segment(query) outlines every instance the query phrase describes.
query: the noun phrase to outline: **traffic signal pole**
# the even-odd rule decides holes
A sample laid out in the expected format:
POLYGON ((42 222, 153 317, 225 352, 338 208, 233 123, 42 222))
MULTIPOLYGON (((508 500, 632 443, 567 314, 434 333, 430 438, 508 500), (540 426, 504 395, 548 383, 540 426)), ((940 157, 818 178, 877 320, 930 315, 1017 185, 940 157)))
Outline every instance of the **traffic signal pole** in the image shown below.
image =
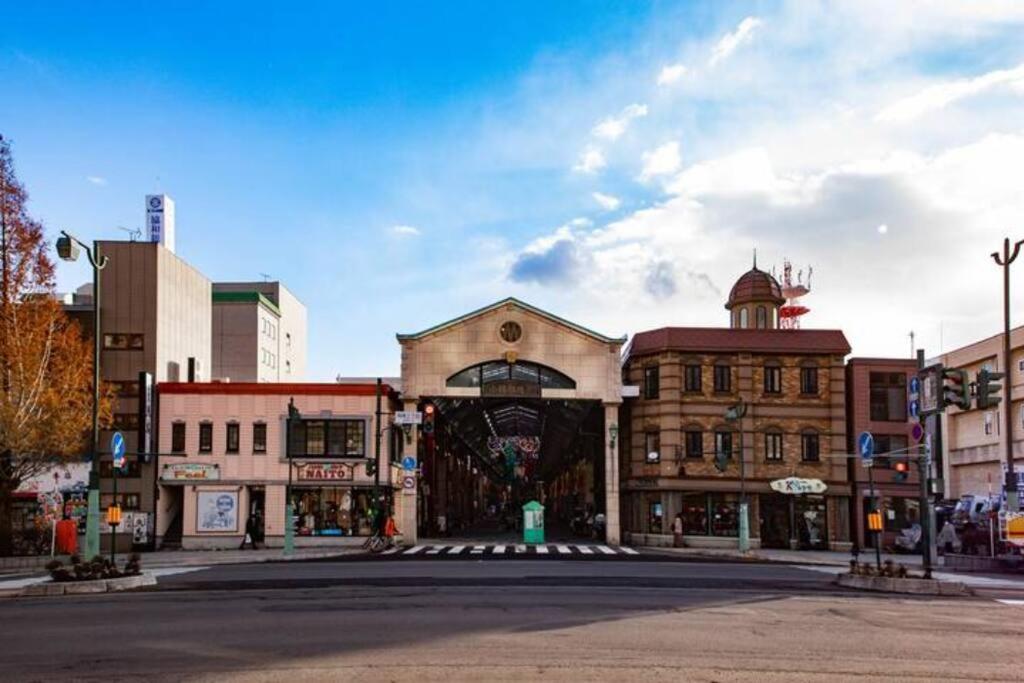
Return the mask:
POLYGON ((1004 324, 1003 347, 1003 364, 1005 376, 1005 406, 1004 410, 1005 424, 1005 454, 1007 469, 1005 484, 1007 507, 1010 512, 1016 513, 1020 511, 1019 496, 1014 464, 1013 447, 1012 383, 1010 324, 1010 265, 1016 260, 1024 240, 1017 241, 1011 248, 1010 238, 1004 238, 1002 254, 995 252, 990 255, 1003 270, 1004 324))
MULTIPOLYGON (((934 531, 934 507, 929 492, 929 483, 932 467, 932 450, 942 448, 941 427, 941 418, 938 413, 925 418, 925 453, 918 453, 917 459, 919 483, 919 517, 922 533, 921 540, 922 562, 924 577, 928 579, 932 578, 932 562, 934 531), (928 433, 935 433, 929 449, 928 443, 928 433), (927 429, 929 419, 934 427, 932 432, 927 429)), ((925 367, 925 355, 923 349, 918 349, 916 353, 917 363, 919 371, 925 367)))

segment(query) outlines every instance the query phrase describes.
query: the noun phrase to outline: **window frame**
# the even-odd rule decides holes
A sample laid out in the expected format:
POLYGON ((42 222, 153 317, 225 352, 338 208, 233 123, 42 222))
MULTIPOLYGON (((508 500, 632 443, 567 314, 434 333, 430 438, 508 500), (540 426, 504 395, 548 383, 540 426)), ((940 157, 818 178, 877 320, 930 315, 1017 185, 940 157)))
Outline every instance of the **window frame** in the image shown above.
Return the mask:
POLYGON ((656 400, 660 398, 660 366, 656 364, 651 365, 645 365, 643 368, 643 391, 645 400, 656 400))
POLYGON ((240 423, 233 421, 225 423, 225 453, 233 455, 240 453, 240 423), (232 445, 232 438, 234 442, 232 445))
POLYGON ((726 363, 719 362, 714 364, 713 369, 713 392, 720 394, 728 394, 732 393, 732 384, 731 380, 732 372, 732 366, 726 363), (724 377, 725 382, 719 382, 724 377))
POLYGON ((763 304, 756 307, 755 316, 755 324, 757 329, 767 329, 768 325, 768 318, 767 309, 763 304))
POLYGON ((368 420, 360 417, 327 417, 303 419, 292 425, 289 431, 287 449, 287 458, 309 458, 329 460, 364 459, 368 457, 366 437, 368 426, 368 420), (320 436, 314 443, 322 443, 322 449, 317 451, 310 452, 310 439, 311 425, 314 433, 319 432, 320 436), (341 453, 331 453, 331 445, 341 443, 341 453), (337 436, 339 428, 341 435, 340 441, 331 438, 337 436), (301 452, 297 450, 301 445, 301 452), (350 449, 351 444, 355 445, 350 449))
POLYGON ((814 430, 807 429, 801 432, 801 462, 821 462, 821 442, 820 433, 814 430), (809 444, 813 444, 813 448, 809 448, 809 444))
POLYGON ((704 459, 703 438, 704 430, 691 427, 684 429, 684 442, 685 458, 692 459, 704 459), (695 444, 698 448, 694 449, 690 448, 695 444))
POLYGON ((263 422, 254 422, 252 425, 252 454, 263 455, 267 453, 267 423, 263 422), (258 433, 262 435, 260 439, 258 433))
POLYGON ((728 459, 732 460, 734 456, 735 443, 733 437, 735 431, 730 428, 722 426, 714 428, 714 453, 717 458, 718 453, 726 450, 720 447, 720 443, 728 442, 728 459))
POLYGON ((897 372, 871 371, 868 378, 868 411, 869 419, 873 422, 903 422, 907 421, 908 385, 905 373, 897 372), (902 378, 895 382, 896 378, 902 378))
POLYGON ((695 394, 699 394, 703 393, 702 370, 702 364, 692 362, 688 362, 683 364, 683 389, 684 393, 695 394))
POLYGON ((185 453, 187 450, 187 424, 183 421, 176 421, 171 424, 171 453, 185 453))
POLYGON ((782 365, 776 361, 771 361, 763 364, 763 392, 765 395, 778 396, 782 394, 782 365), (772 377, 776 381, 769 381, 772 377))
POLYGON ((662 460, 661 456, 660 441, 660 430, 645 430, 644 435, 644 460, 645 464, 659 464, 662 460), (655 453, 657 457, 651 459, 651 453, 655 453), (652 440, 654 446, 652 449, 652 440))
POLYGON ((777 429, 770 429, 765 431, 764 436, 765 458, 766 462, 784 462, 784 436, 782 431, 777 429))
POLYGON ((200 453, 212 453, 213 449, 213 423, 209 421, 204 421, 199 423, 198 438, 198 447, 197 451, 200 453), (204 446, 204 441, 206 442, 204 446))
POLYGON ((800 366, 800 394, 803 396, 817 396, 820 392, 820 374, 818 365, 808 365, 800 366))

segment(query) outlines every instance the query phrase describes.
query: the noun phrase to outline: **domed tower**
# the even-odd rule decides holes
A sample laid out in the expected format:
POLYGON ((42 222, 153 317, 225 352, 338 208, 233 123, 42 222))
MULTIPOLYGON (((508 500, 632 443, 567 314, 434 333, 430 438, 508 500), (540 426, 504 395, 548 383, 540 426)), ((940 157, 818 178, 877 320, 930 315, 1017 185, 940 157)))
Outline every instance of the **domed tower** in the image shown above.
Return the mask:
POLYGON ((772 275, 757 268, 756 253, 752 269, 741 276, 732 287, 725 308, 730 311, 730 327, 738 328, 776 329, 779 325, 779 309, 786 301, 779 283, 772 275))

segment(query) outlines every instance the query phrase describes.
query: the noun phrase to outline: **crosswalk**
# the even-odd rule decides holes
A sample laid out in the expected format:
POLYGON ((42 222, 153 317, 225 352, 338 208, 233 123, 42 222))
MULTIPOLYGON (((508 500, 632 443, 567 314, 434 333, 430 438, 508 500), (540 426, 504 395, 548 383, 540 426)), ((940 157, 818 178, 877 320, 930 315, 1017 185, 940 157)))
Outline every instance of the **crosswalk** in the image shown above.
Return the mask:
POLYGON ((592 558, 614 556, 621 557, 636 556, 640 554, 637 550, 625 546, 560 544, 520 544, 508 545, 500 544, 490 545, 470 544, 448 545, 419 544, 411 547, 393 547, 380 554, 402 557, 450 557, 457 556, 469 558, 502 557, 506 558, 547 557, 555 558, 588 557, 592 558))

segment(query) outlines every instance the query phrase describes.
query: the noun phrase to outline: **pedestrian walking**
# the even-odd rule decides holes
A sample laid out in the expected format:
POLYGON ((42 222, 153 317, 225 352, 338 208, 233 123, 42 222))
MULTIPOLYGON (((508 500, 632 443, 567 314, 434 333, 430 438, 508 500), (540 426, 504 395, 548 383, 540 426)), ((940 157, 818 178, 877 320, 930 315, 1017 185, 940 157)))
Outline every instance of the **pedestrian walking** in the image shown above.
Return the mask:
POLYGON ((673 538, 673 546, 677 548, 683 547, 683 522, 680 514, 677 514, 674 519, 672 524, 673 538))
POLYGON ((256 518, 252 515, 248 516, 245 526, 245 532, 239 549, 244 549, 247 542, 249 543, 251 548, 255 550, 256 548, 255 538, 256 530, 256 518))

